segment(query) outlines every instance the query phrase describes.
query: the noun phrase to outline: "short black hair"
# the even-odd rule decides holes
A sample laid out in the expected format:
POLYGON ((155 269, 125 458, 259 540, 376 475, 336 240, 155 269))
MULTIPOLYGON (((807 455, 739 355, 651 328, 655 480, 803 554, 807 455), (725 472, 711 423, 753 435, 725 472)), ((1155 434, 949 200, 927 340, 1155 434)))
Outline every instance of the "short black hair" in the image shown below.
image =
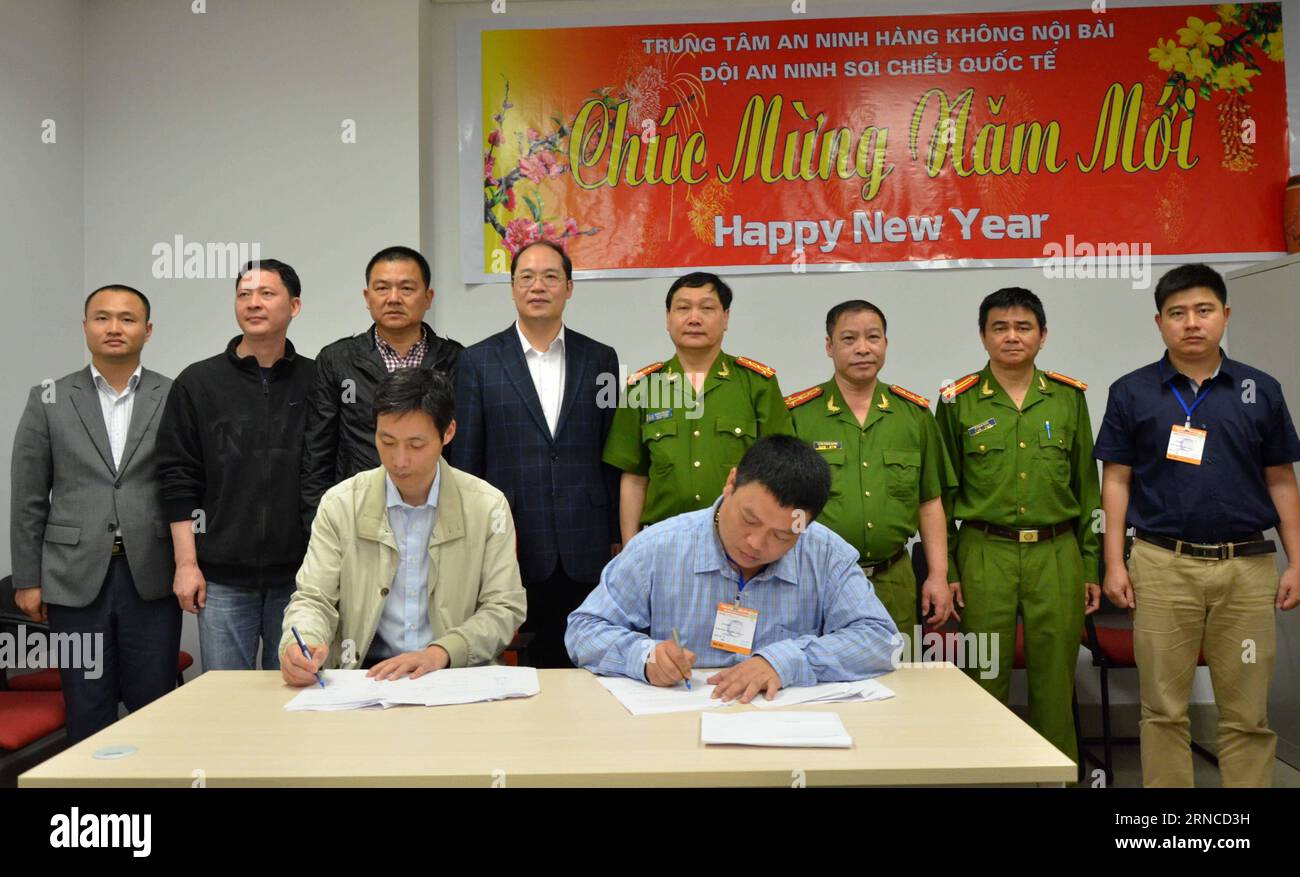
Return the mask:
POLYGON ((1025 308, 1031 311, 1037 320, 1039 330, 1047 329, 1045 312, 1040 298, 1030 290, 1019 287, 1006 287, 998 290, 988 295, 981 303, 979 310, 979 327, 982 335, 986 330, 988 313, 993 309, 1025 308))
POLYGON ((419 267, 426 287, 431 286, 431 271, 429 263, 417 250, 405 246, 395 245, 382 249, 371 258, 366 267, 365 278, 367 286, 369 286, 371 273, 377 262, 385 262, 415 261, 419 267))
POLYGON ((563 247, 553 241, 542 239, 526 245, 517 251, 512 258, 510 268, 510 277, 514 277, 517 263, 522 255, 531 248, 541 246, 552 250, 560 256, 566 279, 572 281, 572 261, 563 247))
POLYGON ((145 309, 145 321, 149 321, 151 317, 151 305, 148 298, 140 290, 124 284, 109 284, 93 290, 86 298, 83 307, 83 318, 87 317, 89 305, 94 296, 103 291, 120 291, 135 295, 142 301, 145 309))
POLYGON ((1221 274, 1204 263, 1193 263, 1179 266, 1165 273, 1158 282, 1154 294, 1157 313, 1160 313, 1166 300, 1176 293, 1199 287, 1209 288, 1224 306, 1227 302, 1227 289, 1221 274))
POLYGON ((419 367, 409 367, 398 369, 386 375, 377 386, 373 403, 373 415, 376 422, 381 414, 403 414, 416 411, 422 411, 431 417, 440 436, 444 435, 454 417, 454 388, 449 377, 440 371, 419 367))
POLYGON ((766 488, 782 507, 806 510, 813 520, 821 513, 830 497, 832 479, 829 464, 806 442, 793 436, 776 434, 760 438, 745 452, 736 469, 734 485, 737 489, 751 482, 757 482, 766 488))
POLYGON ((836 324, 841 316, 851 313, 870 312, 874 313, 880 318, 883 329, 887 335, 887 320, 882 310, 877 306, 867 301, 859 299, 845 301, 833 307, 828 311, 826 319, 826 333, 828 338, 832 336, 836 324))
POLYGON ((711 284, 716 292, 722 305, 724 311, 729 311, 733 296, 731 289, 722 279, 715 274, 707 272, 692 272, 676 279, 670 287, 666 299, 666 310, 670 310, 675 292, 681 288, 698 288, 711 284))
POLYGON ((259 260, 251 260, 242 267, 236 279, 236 290, 245 275, 253 270, 263 270, 275 272, 283 283, 291 298, 299 298, 301 294, 301 283, 298 275, 294 269, 286 263, 275 259, 263 259, 259 260))

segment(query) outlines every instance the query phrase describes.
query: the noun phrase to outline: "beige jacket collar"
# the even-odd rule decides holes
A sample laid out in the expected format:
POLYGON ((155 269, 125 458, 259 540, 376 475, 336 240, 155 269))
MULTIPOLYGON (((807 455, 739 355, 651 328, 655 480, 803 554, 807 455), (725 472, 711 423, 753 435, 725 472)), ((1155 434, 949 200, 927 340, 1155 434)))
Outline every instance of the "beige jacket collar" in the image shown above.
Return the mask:
MULTIPOLYGON (((357 537, 381 543, 396 550, 396 542, 387 518, 385 472, 382 467, 365 474, 365 495, 357 518, 357 537)), ((440 492, 437 518, 430 542, 430 548, 465 536, 465 523, 462 497, 445 458, 439 461, 440 492)))

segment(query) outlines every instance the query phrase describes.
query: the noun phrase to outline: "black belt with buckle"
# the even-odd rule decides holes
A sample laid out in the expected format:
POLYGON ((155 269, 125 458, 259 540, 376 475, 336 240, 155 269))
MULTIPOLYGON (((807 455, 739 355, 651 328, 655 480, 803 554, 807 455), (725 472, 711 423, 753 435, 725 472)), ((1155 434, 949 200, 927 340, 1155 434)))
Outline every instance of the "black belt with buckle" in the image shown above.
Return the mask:
POLYGON ((907 556, 906 546, 889 558, 870 564, 864 562, 860 560, 859 565, 862 569, 865 575, 869 577, 883 572, 889 568, 898 561, 907 556))
POLYGON ((1062 522, 1052 526, 1026 529, 1015 529, 1003 527, 979 520, 966 520, 962 522, 962 528, 969 527, 989 533, 989 534, 1021 543, 1033 543, 1049 540, 1075 529, 1075 522, 1071 521, 1062 522))
POLYGON ((119 537, 115 537, 111 551, 112 556, 123 556, 126 554, 124 544, 120 536, 119 537))
POLYGON ((1264 539, 1262 533, 1253 534, 1251 538, 1240 542, 1200 543, 1166 537, 1138 529, 1135 533, 1136 538, 1158 547, 1172 551, 1176 554, 1210 560, 1224 560, 1240 557, 1270 554, 1277 551, 1274 541, 1264 539))

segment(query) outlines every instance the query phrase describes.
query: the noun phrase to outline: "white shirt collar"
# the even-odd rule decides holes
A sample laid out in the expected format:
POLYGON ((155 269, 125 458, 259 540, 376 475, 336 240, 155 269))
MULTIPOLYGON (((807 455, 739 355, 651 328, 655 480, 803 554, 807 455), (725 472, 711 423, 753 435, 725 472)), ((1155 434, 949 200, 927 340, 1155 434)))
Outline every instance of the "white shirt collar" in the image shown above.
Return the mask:
POLYGON ((428 507, 436 510, 440 493, 441 466, 439 465, 435 478, 425 502, 420 506, 410 506, 403 498, 387 472, 385 472, 386 496, 386 507, 390 509, 398 507, 412 509, 428 507))
MULTIPOLYGON (((518 320, 515 324, 516 331, 524 353, 526 358, 531 352, 537 355, 546 355, 536 350, 524 335, 518 320)), ((559 332, 546 352, 546 354, 562 352, 564 350, 565 328, 562 323, 559 332)))
POLYGON ((118 397, 133 392, 137 387, 142 375, 142 364, 138 364, 128 381, 126 389, 120 394, 110 385, 100 371, 91 362, 90 367, 93 381, 97 388, 118 397))

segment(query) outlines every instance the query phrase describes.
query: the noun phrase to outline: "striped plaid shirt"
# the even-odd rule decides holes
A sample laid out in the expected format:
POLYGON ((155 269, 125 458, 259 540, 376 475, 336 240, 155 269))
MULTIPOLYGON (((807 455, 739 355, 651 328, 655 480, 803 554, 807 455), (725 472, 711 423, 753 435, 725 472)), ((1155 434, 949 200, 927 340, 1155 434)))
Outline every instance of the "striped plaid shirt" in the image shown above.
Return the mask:
MULTIPOLYGON (((569 618, 565 644, 575 664, 600 675, 619 675, 645 680, 644 665, 657 642, 671 639, 675 626, 684 647, 696 653, 696 666, 708 668, 733 666, 747 657, 710 646, 718 603, 736 601, 740 577, 727 561, 713 523, 715 506, 676 516, 641 531, 604 569, 598 586, 569 618)), ((759 611, 752 652, 770 662, 785 687, 868 678, 892 671, 891 655, 900 643, 896 627, 859 566, 857 550, 827 528, 813 522, 787 553, 749 581, 740 597, 740 605, 759 611)))

